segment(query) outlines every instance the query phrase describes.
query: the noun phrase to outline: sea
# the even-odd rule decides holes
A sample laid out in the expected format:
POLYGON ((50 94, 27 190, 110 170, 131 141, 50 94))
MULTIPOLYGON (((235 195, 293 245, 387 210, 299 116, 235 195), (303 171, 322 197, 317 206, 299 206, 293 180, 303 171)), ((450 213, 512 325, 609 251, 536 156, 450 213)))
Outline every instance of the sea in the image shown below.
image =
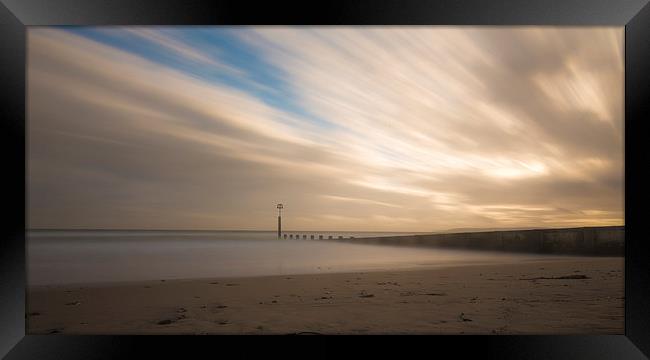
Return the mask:
POLYGON ((278 239, 276 231, 159 231, 139 230, 135 231, 109 230, 28 230, 26 243, 28 286, 119 283, 136 281, 284 275, 414 269, 471 264, 507 263, 539 259, 540 255, 520 254, 367 244, 354 244, 353 240, 344 242, 327 240, 329 236, 350 238, 407 235, 415 233, 347 232, 293 232, 292 234, 307 235, 307 239, 278 239), (324 240, 318 240, 319 235, 323 235, 324 240))

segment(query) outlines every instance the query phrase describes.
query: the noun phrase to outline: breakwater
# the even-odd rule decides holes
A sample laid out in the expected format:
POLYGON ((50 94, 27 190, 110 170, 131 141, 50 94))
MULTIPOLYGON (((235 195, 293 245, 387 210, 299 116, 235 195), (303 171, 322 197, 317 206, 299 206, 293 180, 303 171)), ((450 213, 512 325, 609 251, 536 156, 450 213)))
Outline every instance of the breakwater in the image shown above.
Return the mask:
POLYGON ((331 240, 351 242, 361 244, 375 244, 409 246, 419 246, 478 250, 570 255, 601 256, 624 256, 625 226, 608 226, 606 227, 592 227, 553 229, 498 231, 430 234, 399 236, 390 236, 359 238, 336 238, 331 240))

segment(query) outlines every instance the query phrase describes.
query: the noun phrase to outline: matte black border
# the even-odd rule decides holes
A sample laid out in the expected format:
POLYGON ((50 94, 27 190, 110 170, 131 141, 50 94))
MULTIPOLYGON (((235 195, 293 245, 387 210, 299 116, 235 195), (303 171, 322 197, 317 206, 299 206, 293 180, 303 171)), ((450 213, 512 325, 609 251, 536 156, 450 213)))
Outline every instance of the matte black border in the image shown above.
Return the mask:
POLYGON ((643 359, 650 351, 650 250, 642 229, 644 218, 643 206, 648 194, 649 177, 643 171, 649 152, 643 145, 648 133, 646 123, 650 117, 650 73, 645 68, 650 62, 650 7, 647 0, 446 0, 442 1, 410 0, 324 0, 303 2, 232 0, 0 0, 6 7, 0 5, 0 82, 3 90, 0 99, 0 116, 3 177, 3 235, 0 245, 0 356, 7 354, 7 358, 71 359, 118 358, 161 354, 188 357, 204 351, 214 356, 227 355, 224 350, 234 337, 86 336, 25 336, 25 254, 24 250, 25 202, 25 25, 137 25, 309 24, 505 25, 625 25, 626 42, 625 97, 625 153, 626 291, 625 336, 467 336, 401 337, 399 349, 384 341, 380 344, 369 344, 370 337, 356 336, 347 345, 355 346, 344 354, 331 351, 330 346, 336 341, 321 337, 301 338, 300 343, 312 346, 307 352, 295 353, 295 342, 287 343, 292 337, 246 337, 244 341, 263 340, 259 346, 237 345, 238 355, 248 355, 253 352, 312 357, 349 355, 366 356, 374 352, 385 355, 420 356, 412 352, 413 346, 432 355, 451 354, 455 357, 474 355, 504 359, 548 359, 559 358, 582 359, 643 359))

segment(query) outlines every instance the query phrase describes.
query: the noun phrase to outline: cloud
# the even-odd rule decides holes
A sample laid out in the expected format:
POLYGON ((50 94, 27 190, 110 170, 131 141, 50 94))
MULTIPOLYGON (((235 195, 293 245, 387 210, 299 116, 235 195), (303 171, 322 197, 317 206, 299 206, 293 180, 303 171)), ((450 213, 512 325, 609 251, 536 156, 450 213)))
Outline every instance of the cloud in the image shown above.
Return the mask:
POLYGON ((246 74, 241 70, 219 61, 212 56, 198 49, 192 47, 173 37, 162 31, 158 31, 145 27, 134 27, 136 28, 119 29, 118 31, 126 34, 136 36, 160 46, 167 50, 171 53, 193 61, 209 65, 219 70, 224 71, 232 75, 242 76, 246 74))
POLYGON ((322 195, 323 198, 331 200, 339 201, 356 203, 363 204, 377 205, 389 207, 395 207, 399 208, 402 206, 384 202, 367 199, 348 197, 339 196, 331 195, 322 195))
MULTIPOLYGON (((162 228, 229 228, 272 229, 276 202, 285 202, 286 227, 298 229, 429 231, 460 227, 599 225, 623 223, 623 101, 622 28, 562 28, 332 27, 322 28, 254 27, 235 30, 239 40, 272 64, 302 111, 296 112, 228 84, 211 81, 68 32, 43 28, 28 31, 28 221, 31 227, 162 228)), ((139 37, 191 62, 225 64, 165 31, 146 28, 120 28, 113 31, 139 37)), ((251 81, 242 70, 227 64, 240 81, 251 81)))

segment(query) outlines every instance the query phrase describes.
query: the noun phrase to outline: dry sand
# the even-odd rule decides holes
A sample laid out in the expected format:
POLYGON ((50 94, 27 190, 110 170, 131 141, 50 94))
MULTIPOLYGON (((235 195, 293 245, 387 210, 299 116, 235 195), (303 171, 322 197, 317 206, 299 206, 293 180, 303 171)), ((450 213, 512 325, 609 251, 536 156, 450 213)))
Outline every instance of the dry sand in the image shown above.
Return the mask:
POLYGON ((154 281, 113 285, 31 288, 28 294, 28 334, 289 334, 293 333, 346 334, 624 334, 624 258, 566 258, 561 260, 498 265, 477 265, 421 270, 278 276, 246 278, 154 281))

